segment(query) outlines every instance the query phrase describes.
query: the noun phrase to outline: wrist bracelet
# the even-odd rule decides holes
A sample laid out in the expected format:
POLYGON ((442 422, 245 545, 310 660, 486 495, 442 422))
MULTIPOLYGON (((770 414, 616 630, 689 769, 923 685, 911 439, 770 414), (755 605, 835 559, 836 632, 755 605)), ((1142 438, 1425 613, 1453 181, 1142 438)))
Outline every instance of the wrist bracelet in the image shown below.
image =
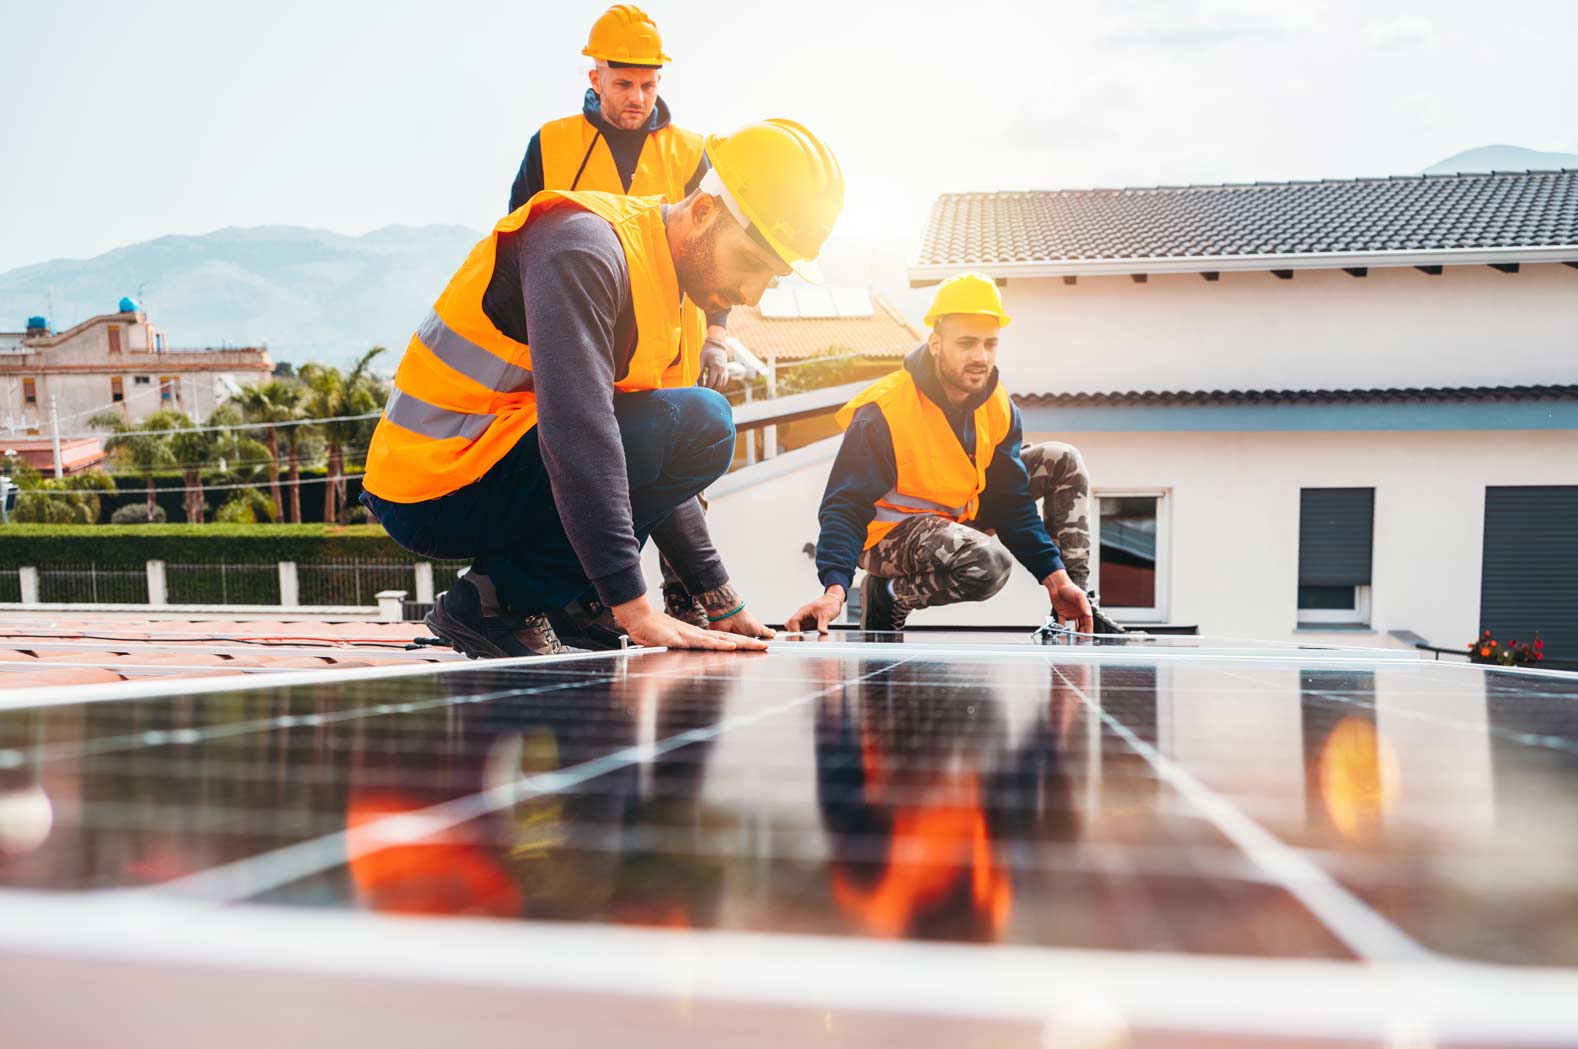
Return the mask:
POLYGON ((709 614, 706 617, 709 623, 713 623, 721 621, 731 617, 743 610, 746 603, 742 601, 732 609, 722 614, 716 616, 709 614))

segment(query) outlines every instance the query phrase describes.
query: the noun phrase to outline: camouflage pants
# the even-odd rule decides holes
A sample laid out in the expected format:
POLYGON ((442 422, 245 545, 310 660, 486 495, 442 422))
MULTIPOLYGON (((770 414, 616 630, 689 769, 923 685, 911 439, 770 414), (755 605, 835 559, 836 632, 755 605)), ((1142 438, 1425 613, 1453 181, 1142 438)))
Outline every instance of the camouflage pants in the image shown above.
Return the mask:
POLYGON ((995 595, 1008 580, 1014 561, 1000 543, 973 527, 930 514, 920 514, 901 523, 859 557, 859 565, 872 575, 892 578, 895 597, 900 605, 911 611, 931 606, 969 601, 983 601, 995 595))
POLYGON ((1058 545, 1072 581, 1083 590, 1088 586, 1092 555, 1090 532, 1091 504, 1089 478, 1082 456, 1074 446, 1059 442, 1045 442, 1023 447, 1022 458, 1029 475, 1032 497, 1042 501, 1042 516, 1049 534, 1058 545))

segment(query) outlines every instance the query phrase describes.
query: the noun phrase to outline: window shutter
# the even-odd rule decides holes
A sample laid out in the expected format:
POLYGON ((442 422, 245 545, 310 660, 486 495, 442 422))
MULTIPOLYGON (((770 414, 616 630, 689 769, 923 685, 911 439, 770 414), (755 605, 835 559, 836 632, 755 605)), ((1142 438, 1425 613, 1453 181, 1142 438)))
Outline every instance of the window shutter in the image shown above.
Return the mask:
POLYGON ((1298 583, 1304 586, 1358 586, 1371 584, 1374 488, 1326 488, 1301 490, 1298 583))

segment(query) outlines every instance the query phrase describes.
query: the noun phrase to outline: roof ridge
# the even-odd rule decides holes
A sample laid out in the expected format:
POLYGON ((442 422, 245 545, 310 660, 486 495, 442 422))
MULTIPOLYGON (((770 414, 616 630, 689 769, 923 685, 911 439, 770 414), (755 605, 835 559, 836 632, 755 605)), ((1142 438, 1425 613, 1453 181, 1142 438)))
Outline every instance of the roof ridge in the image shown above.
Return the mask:
POLYGON ((1521 178, 1531 176, 1578 175, 1578 167, 1549 169, 1495 170, 1488 172, 1433 172, 1427 173, 1277 180, 1232 181, 1205 183, 1070 187, 1043 189, 1032 188, 952 192, 939 194, 939 200, 979 197, 1112 193, 1208 190, 1229 190, 1259 188, 1281 188, 1311 185, 1345 185, 1458 180, 1521 178))

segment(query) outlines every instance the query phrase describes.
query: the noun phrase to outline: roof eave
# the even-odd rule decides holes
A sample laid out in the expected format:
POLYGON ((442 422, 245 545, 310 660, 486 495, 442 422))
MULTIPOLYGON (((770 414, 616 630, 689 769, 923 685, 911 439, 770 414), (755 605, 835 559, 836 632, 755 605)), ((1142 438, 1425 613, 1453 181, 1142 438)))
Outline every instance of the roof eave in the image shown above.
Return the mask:
POLYGON ((1556 263, 1578 261, 1578 244, 1568 245, 1462 249, 1425 249, 1401 251, 1187 256, 1099 259, 1064 259, 985 263, 916 264, 907 270, 911 287, 924 287, 963 271, 977 272, 997 279, 1026 279, 1071 276, 1124 276, 1139 273, 1149 274, 1320 269, 1406 267, 1432 265, 1486 265, 1496 263, 1556 263))

